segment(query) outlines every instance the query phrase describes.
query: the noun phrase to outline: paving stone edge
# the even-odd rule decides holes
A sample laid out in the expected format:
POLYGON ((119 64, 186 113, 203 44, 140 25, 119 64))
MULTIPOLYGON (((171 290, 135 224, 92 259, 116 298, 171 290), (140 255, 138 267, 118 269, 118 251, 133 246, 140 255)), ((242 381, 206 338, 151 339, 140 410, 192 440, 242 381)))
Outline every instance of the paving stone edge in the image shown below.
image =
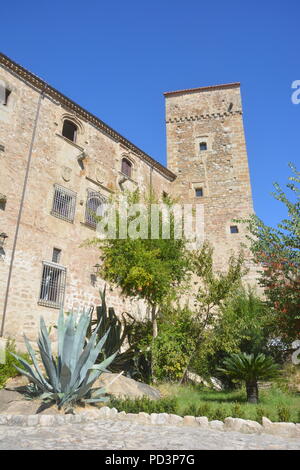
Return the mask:
POLYGON ((0 414, 0 425, 13 426, 58 426, 71 423, 75 424, 84 423, 101 419, 108 419, 130 421, 138 424, 157 425, 162 425, 193 426, 223 431, 234 431, 243 433, 270 434, 286 437, 295 438, 300 438, 300 423, 288 423, 282 422, 278 423, 272 422, 266 417, 262 417, 262 425, 255 421, 227 417, 224 422, 216 420, 209 421, 207 417, 201 417, 187 416, 181 417, 175 414, 159 413, 148 414, 143 412, 136 414, 131 413, 119 412, 114 408, 102 407, 101 409, 89 410, 76 414, 56 415, 49 415, 45 414, 41 415, 11 415, 0 414))

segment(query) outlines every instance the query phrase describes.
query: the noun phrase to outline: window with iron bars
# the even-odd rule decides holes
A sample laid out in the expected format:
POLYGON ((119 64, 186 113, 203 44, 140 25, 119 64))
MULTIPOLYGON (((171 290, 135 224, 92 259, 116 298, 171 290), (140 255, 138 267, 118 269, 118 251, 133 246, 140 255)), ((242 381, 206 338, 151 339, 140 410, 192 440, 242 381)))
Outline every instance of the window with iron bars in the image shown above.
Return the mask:
POLYGON ((65 220, 73 223, 75 211, 76 197, 76 193, 59 185, 54 185, 54 196, 52 209, 51 214, 57 217, 65 220))
POLYGON ((97 222, 94 215, 99 216, 103 215, 103 205, 105 201, 105 198, 98 193, 92 190, 88 190, 85 215, 85 223, 92 227, 96 228, 97 222))
POLYGON ((66 272, 66 268, 55 263, 49 262, 43 262, 43 268, 41 286, 39 300, 38 304, 45 306, 56 308, 60 308, 63 307, 65 291, 66 272))

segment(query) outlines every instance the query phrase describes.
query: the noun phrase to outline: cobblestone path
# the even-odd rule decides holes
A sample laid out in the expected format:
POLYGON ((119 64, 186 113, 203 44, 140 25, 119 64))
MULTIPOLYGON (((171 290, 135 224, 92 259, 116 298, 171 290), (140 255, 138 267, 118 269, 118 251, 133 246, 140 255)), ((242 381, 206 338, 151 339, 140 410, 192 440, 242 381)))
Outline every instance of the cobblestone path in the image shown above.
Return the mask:
POLYGON ((131 422, 107 420, 98 420, 93 422, 77 424, 68 424, 50 427, 45 426, 25 427, 0 425, 0 450, 16 449, 71 449, 138 450, 142 449, 149 450, 218 450, 235 449, 239 450, 248 449, 288 450, 295 449, 300 450, 300 439, 291 439, 264 434, 245 434, 234 432, 222 432, 204 428, 169 426, 153 426, 137 424, 131 422))

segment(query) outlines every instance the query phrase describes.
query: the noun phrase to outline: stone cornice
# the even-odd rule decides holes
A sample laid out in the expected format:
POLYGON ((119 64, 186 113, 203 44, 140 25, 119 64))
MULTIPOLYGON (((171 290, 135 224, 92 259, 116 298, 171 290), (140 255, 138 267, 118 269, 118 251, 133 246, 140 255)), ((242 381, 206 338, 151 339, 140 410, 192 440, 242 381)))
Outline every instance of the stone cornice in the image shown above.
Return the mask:
POLYGON ((208 91, 209 91, 232 88, 239 88, 240 86, 240 82, 236 82, 232 83, 223 84, 208 86, 195 88, 179 90, 167 92, 163 93, 165 97, 182 94, 199 92, 208 91))
POLYGON ((238 110, 233 112, 214 113, 210 114, 206 114, 187 116, 182 116, 178 117, 170 118, 165 122, 167 123, 175 123, 189 121, 197 121, 211 119, 223 119, 230 116, 237 115, 242 115, 242 110, 238 110))
POLYGON ((155 160, 132 143, 97 117, 83 108, 79 105, 70 99, 48 84, 43 80, 15 62, 8 57, 1 53, 0 54, 0 64, 7 69, 30 84, 39 91, 44 91, 46 96, 50 97, 61 104, 65 108, 76 114, 77 116, 86 121, 118 142, 122 144, 128 149, 135 153, 139 157, 146 162, 149 166, 154 168, 161 174, 169 180, 172 181, 176 178, 175 174, 155 160))

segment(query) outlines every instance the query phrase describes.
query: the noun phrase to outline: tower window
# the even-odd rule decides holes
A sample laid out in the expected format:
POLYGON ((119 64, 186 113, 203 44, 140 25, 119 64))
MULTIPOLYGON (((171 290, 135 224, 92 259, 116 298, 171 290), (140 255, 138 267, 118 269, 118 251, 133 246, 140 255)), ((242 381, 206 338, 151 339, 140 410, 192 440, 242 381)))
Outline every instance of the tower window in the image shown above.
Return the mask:
POLYGON ((132 164, 128 159, 124 158, 122 159, 121 172, 124 174, 130 178, 131 178, 132 172, 132 164))
POLYGON ((11 93, 11 90, 2 85, 0 85, 0 104, 7 106, 9 97, 11 93))
POLYGON ((202 197, 203 195, 203 188, 196 188, 195 191, 195 197, 202 197))
POLYGON ((238 227, 235 225, 234 226, 230 226, 230 232, 233 233, 239 233, 238 227))
POLYGON ((207 149, 207 143, 205 142, 200 142, 199 147, 201 152, 202 151, 206 151, 207 149))
POLYGON ((76 141, 77 133, 77 126, 71 121, 66 119, 63 123, 62 134, 65 137, 69 140, 74 142, 76 141))

